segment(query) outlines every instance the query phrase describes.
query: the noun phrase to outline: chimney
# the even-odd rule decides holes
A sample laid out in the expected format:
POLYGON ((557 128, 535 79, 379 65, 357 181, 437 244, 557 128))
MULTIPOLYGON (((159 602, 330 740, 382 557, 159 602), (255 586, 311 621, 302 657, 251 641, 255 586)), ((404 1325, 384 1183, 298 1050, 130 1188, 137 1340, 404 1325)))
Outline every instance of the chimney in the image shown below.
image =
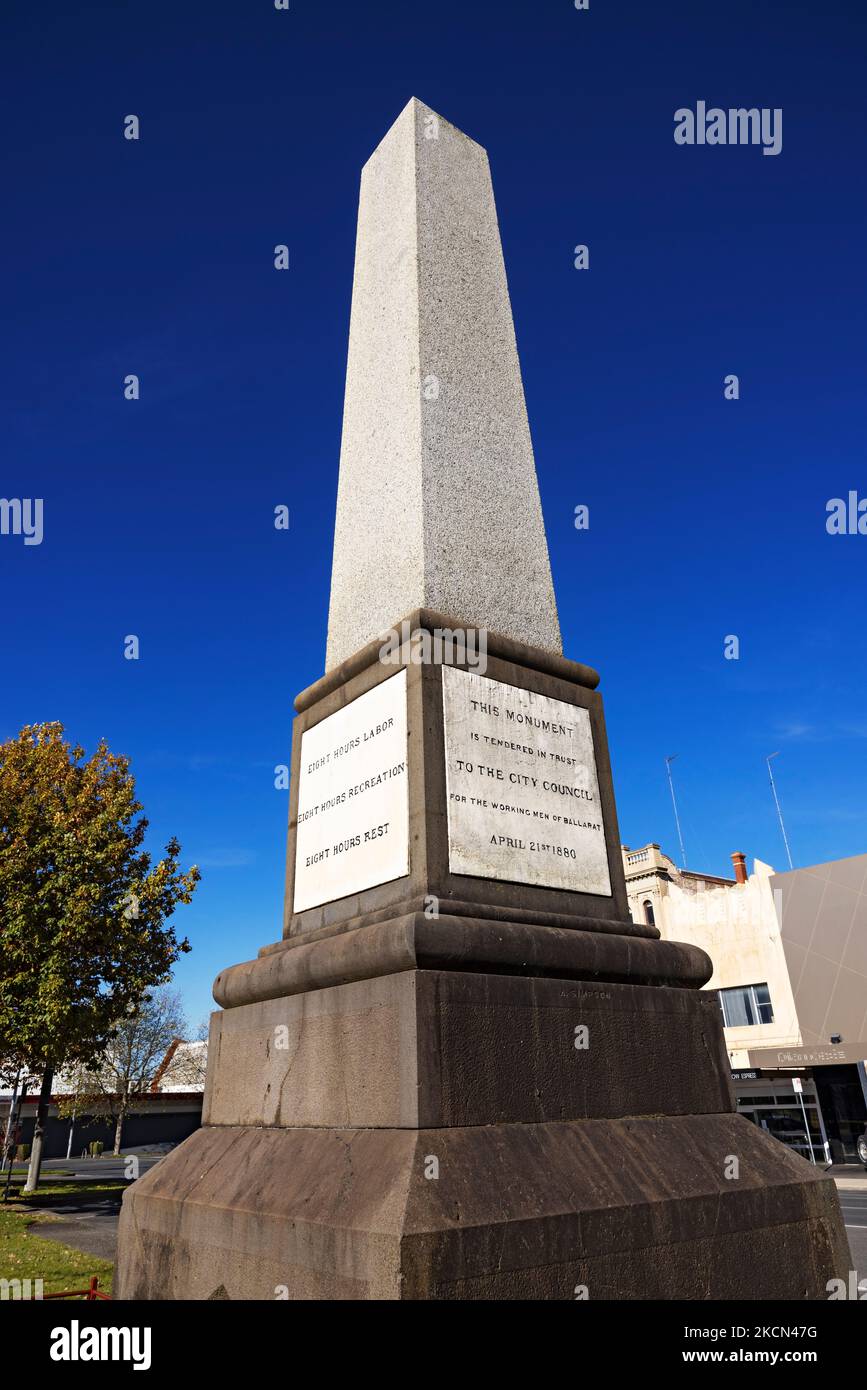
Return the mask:
POLYGON ((734 867, 735 879, 738 884, 747 883, 748 875, 745 859, 745 854, 742 852, 732 852, 731 857, 734 867))

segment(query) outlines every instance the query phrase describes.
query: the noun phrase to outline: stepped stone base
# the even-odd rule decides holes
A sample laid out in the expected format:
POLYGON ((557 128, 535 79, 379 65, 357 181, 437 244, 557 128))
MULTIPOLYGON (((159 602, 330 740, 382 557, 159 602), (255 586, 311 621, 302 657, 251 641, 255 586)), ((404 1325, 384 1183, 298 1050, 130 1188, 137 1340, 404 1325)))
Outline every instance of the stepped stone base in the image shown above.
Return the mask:
MULTIPOLYGON (((202 1128, 126 1191, 119 1229, 116 1296, 123 1299, 276 1300, 826 1299, 829 1279, 847 1278, 851 1263, 834 1182, 735 1112, 718 999, 700 990, 713 973, 708 955, 630 919, 597 675, 588 669, 489 632, 488 676, 504 685, 573 704, 590 719, 611 890, 607 895, 452 872, 442 669, 411 664, 406 675, 410 867, 407 875, 295 912, 293 906, 302 740, 306 732, 392 675, 373 643, 298 697, 294 743, 284 937, 217 977, 202 1128)), ((429 613, 417 613, 412 624, 458 626, 429 613)))
POLYGON ((363 1127, 431 1128, 732 1110, 732 1102, 717 997, 694 989, 419 969, 233 1008, 212 1016, 203 1124, 353 1128, 363 1127), (686 1055, 694 1060, 672 1082, 672 1059, 686 1055))
POLYGON ((120 1235, 124 1255, 115 1295, 121 1299, 392 1300, 753 1299, 825 1299, 828 1279, 847 1276, 850 1260, 833 1182, 740 1116, 717 1114, 433 1129, 293 1129, 214 1126, 198 1131, 132 1187, 124 1198, 120 1235), (725 1177, 733 1155, 740 1162, 738 1179, 725 1177))

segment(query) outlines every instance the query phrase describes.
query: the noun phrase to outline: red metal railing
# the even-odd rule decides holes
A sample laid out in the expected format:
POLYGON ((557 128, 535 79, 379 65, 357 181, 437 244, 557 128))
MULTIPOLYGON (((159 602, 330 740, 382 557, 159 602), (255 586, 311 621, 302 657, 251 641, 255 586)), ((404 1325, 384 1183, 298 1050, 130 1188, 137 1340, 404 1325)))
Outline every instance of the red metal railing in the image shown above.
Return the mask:
POLYGON ((43 1294, 43 1301, 51 1299, 73 1299, 78 1298, 88 1301, 104 1300, 111 1301, 112 1295, 99 1291, 98 1286, 99 1282, 98 1277, 94 1276, 90 1279, 88 1289, 43 1294))

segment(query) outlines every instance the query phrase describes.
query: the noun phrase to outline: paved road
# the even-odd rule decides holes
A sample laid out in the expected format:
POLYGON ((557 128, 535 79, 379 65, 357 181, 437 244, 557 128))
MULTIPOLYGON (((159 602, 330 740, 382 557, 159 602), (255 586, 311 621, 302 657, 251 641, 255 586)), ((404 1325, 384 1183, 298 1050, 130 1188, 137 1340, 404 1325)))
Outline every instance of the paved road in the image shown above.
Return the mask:
MULTIPOLYGON (((47 1159, 42 1164, 42 1181, 54 1183, 68 1179, 79 1181, 85 1180, 106 1181, 126 1178, 129 1159, 122 1155, 97 1158, 47 1159)), ((142 1175, 164 1155, 138 1155, 138 1174, 142 1175)), ((27 1164, 14 1164, 13 1177, 26 1174, 27 1164)))
POLYGON ((840 1202, 851 1250, 854 1269, 858 1272, 859 1279, 867 1279, 867 1190, 849 1190, 841 1186, 839 1190, 840 1202))
POLYGON ((114 1262, 116 1255, 118 1217, 121 1203, 121 1194, 108 1194, 104 1199, 90 1201, 86 1206, 69 1204, 50 1207, 50 1211, 61 1220, 41 1221, 29 1230, 43 1239, 55 1241, 100 1258, 114 1262))
MULTIPOLYGON (((97 1257, 112 1261, 116 1259, 117 1227, 122 1193, 105 1193, 83 1199, 80 1195, 70 1194, 69 1201, 52 1201, 47 1210, 60 1219, 38 1223, 33 1232, 41 1238, 56 1241, 97 1257)), ((96 1159, 46 1160, 42 1166, 42 1181, 54 1185, 68 1182, 121 1180, 127 1177, 127 1159, 122 1156, 96 1159)), ((161 1155, 138 1157, 139 1177, 158 1162, 161 1155)), ((15 1165, 13 1171, 15 1177, 26 1172, 26 1165, 15 1165)))

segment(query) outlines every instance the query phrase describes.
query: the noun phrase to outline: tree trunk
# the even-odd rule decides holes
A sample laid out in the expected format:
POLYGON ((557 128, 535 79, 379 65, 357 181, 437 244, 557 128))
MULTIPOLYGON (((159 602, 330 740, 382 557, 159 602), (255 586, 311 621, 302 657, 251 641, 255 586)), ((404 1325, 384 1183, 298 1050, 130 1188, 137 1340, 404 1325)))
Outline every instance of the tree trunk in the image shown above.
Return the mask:
POLYGON ((115 1156, 120 1155, 122 1131, 126 1110, 126 1100, 123 1096, 120 1102, 120 1106, 115 1128, 114 1147, 113 1152, 115 1156))
POLYGON ((54 1074, 53 1067, 49 1064, 44 1069, 35 1123, 32 1148, 27 1177, 23 1192, 31 1193, 36 1191, 39 1183, 43 1152, 46 1123, 54 1074))
POLYGON ((69 1160, 71 1155, 74 1127, 76 1115, 76 1110, 74 1106, 71 1118, 68 1139, 66 1158, 69 1160))

